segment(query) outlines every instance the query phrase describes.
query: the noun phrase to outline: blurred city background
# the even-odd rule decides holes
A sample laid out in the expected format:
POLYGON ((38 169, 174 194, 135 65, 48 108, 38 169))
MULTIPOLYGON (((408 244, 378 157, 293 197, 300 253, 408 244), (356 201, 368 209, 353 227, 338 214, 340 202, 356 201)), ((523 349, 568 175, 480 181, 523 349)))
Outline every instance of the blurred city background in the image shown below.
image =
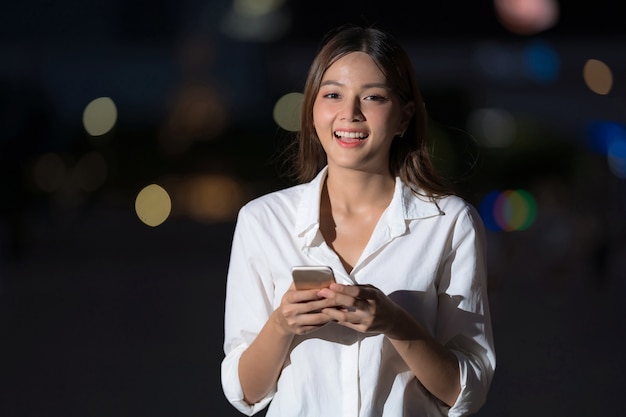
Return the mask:
POLYGON ((457 191, 479 209, 487 227, 489 246, 489 287, 499 365, 487 403, 477 415, 485 417, 618 415, 623 390, 626 280, 626 27, 617 1, 502 0, 462 2, 242 0, 39 0, 3 3, 0 7, 0 332, 0 417, 91 416, 238 416, 222 395, 219 372, 222 355, 224 286, 234 222, 238 208, 251 198, 290 185, 279 153, 292 136, 305 74, 324 32, 342 23, 375 24, 395 34, 410 52, 431 118, 429 127, 436 163, 456 183, 457 191))

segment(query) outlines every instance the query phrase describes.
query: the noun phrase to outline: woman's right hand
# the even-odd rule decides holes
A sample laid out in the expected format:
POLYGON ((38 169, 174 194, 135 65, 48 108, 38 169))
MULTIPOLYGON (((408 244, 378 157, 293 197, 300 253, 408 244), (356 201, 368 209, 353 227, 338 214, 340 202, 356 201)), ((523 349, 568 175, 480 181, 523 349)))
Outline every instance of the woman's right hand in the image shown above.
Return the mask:
POLYGON ((296 290, 293 284, 281 298, 281 304, 274 311, 255 339, 242 354, 239 363, 239 378, 244 395, 244 400, 249 404, 255 404, 267 395, 275 385, 289 352, 294 335, 305 335, 317 329, 334 320, 320 311, 325 308, 334 306, 335 300, 322 298, 318 294, 320 290, 296 290))
POLYGON ((280 306, 274 312, 274 320, 284 332, 291 334, 304 335, 316 330, 334 320, 326 314, 320 311, 325 308, 335 307, 334 301, 320 297, 318 289, 304 290, 296 290, 293 283, 286 293, 282 297, 280 306))

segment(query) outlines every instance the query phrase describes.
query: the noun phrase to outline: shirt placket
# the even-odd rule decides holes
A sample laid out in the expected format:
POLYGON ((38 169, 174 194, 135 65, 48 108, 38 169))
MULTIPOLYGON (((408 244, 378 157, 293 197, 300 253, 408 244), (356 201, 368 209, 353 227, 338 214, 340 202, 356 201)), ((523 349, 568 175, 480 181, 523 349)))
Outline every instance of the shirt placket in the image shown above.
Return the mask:
POLYGON ((359 336, 356 342, 346 346, 342 349, 341 358, 341 369, 342 389, 345 391, 342 399, 342 411, 341 416, 346 417, 358 417, 360 405, 360 386, 359 363, 359 359, 361 343, 361 338, 359 336))
MULTIPOLYGON (((323 241, 320 245, 305 247, 305 252, 311 260, 313 264, 326 265, 332 268, 337 282, 348 285, 355 283, 352 277, 346 273, 345 269, 340 259, 334 251, 323 241)), ((317 229, 316 231, 318 235, 317 239, 323 240, 320 233, 317 229)))

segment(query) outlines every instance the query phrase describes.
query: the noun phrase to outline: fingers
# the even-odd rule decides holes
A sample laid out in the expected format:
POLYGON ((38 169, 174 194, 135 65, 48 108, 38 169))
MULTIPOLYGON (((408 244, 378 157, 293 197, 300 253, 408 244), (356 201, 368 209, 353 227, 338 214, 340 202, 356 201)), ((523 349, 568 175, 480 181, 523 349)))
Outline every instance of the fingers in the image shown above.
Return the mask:
POLYGON ((370 312, 369 307, 353 306, 346 306, 342 308, 327 308, 321 311, 328 315, 332 320, 340 325, 344 326, 363 333, 367 333, 371 332, 372 324, 375 316, 370 312))
POLYGON ((293 303, 303 303, 317 300, 321 300, 319 299, 323 298, 319 296, 319 290, 315 289, 305 290, 297 290, 293 289, 295 290, 290 290, 286 292, 284 298, 286 302, 293 303))
POLYGON ((307 313, 290 316, 284 318, 288 331, 291 333, 299 335, 305 335, 324 326, 334 320, 325 314, 320 312, 318 313, 307 313))
POLYGON ((376 298, 380 290, 373 286, 368 284, 362 285, 346 285, 334 283, 329 287, 331 291, 342 294, 361 299, 372 299, 376 298))
POLYGON ((379 290, 371 285, 349 285, 333 284, 327 289, 320 290, 318 294, 322 297, 332 300, 338 307, 325 309, 322 311, 338 323, 345 326, 361 332, 370 332, 374 330, 377 318, 380 299, 379 290))
POLYGON ((333 284, 327 289, 323 289, 317 292, 318 296, 334 300, 336 305, 345 307, 349 310, 355 309, 367 309, 372 303, 369 301, 375 301, 379 298, 378 295, 379 290, 370 285, 349 285, 333 284))
POLYGON ((328 289, 332 291, 341 294, 347 295, 353 297, 358 297, 361 292, 362 286, 358 285, 347 285, 332 283, 328 289))
POLYGON ((351 285, 333 284, 328 288, 317 290, 303 290, 299 291, 291 289, 285 293, 281 308, 284 320, 291 332, 298 334, 305 334, 317 329, 332 321, 362 332, 368 332, 379 326, 374 325, 377 318, 378 303, 380 302, 380 290, 370 285, 351 285))
POLYGON ((321 312, 324 308, 335 306, 333 300, 323 298, 318 295, 318 290, 305 290, 299 291, 291 289, 284 294, 279 310, 282 326, 288 332, 301 335, 309 333, 325 325, 334 319, 321 312))

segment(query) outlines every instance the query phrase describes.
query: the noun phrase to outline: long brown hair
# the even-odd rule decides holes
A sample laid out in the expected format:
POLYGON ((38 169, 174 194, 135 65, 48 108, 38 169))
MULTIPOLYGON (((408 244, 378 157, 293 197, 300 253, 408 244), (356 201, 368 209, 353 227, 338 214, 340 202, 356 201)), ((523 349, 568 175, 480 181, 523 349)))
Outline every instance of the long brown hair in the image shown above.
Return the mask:
POLYGON ((415 191, 433 197, 451 194, 450 189, 436 170, 430 157, 427 136, 427 112, 416 79, 413 66, 407 54, 394 37, 379 28, 348 25, 337 28, 324 37, 319 50, 310 67, 305 83, 301 114, 301 127, 296 136, 297 150, 293 156, 293 168, 296 181, 302 183, 312 180, 327 163, 326 155, 315 132, 313 120, 313 106, 317 96, 324 73, 338 59, 350 53, 359 51, 367 54, 374 60, 385 76, 393 92, 399 97, 401 104, 414 103, 415 111, 403 137, 395 136, 390 149, 389 167, 391 175, 399 177, 415 191))

